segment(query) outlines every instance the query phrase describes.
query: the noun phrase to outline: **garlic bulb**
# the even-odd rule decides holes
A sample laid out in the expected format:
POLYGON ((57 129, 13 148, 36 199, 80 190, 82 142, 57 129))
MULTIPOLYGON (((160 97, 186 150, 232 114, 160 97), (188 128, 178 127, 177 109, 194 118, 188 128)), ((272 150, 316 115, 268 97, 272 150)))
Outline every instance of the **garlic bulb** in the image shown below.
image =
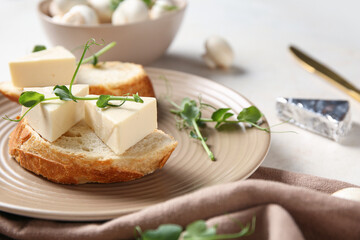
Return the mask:
POLYGON ((61 25, 62 21, 62 15, 56 15, 52 17, 52 20, 57 23, 60 23, 61 25))
POLYGON ((83 5, 77 5, 73 7, 61 18, 61 23, 76 25, 97 25, 99 22, 96 12, 91 8, 89 6, 83 5))
POLYGON ((340 198, 351 200, 358 201, 360 201, 360 188, 350 187, 349 188, 345 188, 338 191, 332 194, 332 196, 334 196, 340 198))
POLYGON ((170 0, 157 0, 153 6, 150 11, 150 18, 152 19, 156 19, 161 17, 169 13, 173 10, 177 9, 177 6, 170 0))
POLYGON ((78 5, 85 5, 87 4, 87 0, 52 0, 49 6, 49 9, 51 16, 62 15, 63 15, 70 10, 73 6, 78 5))
POLYGON ((112 0, 88 0, 88 1, 90 5, 96 12, 98 16, 101 23, 110 23, 111 21, 112 16, 113 12, 110 7, 111 1, 112 0))
POLYGON ((214 68, 219 67, 225 69, 229 68, 232 64, 234 59, 234 55, 232 49, 229 44, 224 38, 217 36, 212 36, 207 39, 205 44, 206 52, 203 56, 203 58, 205 62, 210 68, 214 68))
POLYGON ((149 19, 148 9, 146 4, 141 0, 125 0, 124 2, 120 3, 116 10, 115 11, 112 16, 112 22, 114 25, 118 25, 137 22, 142 21, 149 19))

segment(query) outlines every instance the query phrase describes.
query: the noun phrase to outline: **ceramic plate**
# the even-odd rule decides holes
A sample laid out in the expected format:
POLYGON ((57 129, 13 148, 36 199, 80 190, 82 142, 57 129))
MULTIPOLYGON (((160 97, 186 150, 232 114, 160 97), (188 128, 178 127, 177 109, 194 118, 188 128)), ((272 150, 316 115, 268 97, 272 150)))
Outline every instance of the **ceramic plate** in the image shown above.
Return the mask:
MULTIPOLYGON (((78 220, 83 221, 111 219, 121 215, 127 214, 207 186, 244 179, 256 170, 266 156, 270 143, 270 134, 253 128, 249 129, 239 126, 231 130, 216 131, 211 128, 205 131, 210 146, 217 160, 213 162, 208 158, 199 141, 190 138, 187 131, 179 131, 176 126, 175 118, 168 110, 172 107, 163 97, 169 93, 174 101, 180 103, 185 96, 196 99, 201 95, 202 101, 217 107, 230 107, 237 113, 253 104, 236 92, 217 83, 200 77, 179 72, 152 68, 147 68, 147 72, 152 80, 158 100, 158 118, 159 128, 171 135, 180 143, 164 167, 152 174, 140 179, 126 183, 71 185, 63 185, 50 182, 23 169, 8 155, 8 137, 16 123, 0 120, 0 209, 7 212, 38 218, 60 220, 78 220), (167 78, 167 82, 163 79, 163 75, 167 78)), ((0 116, 7 115, 14 117, 19 113, 20 107, 0 96, 0 116)), ((266 118, 262 126, 267 127, 266 118)), ((208 118, 211 112, 205 112, 208 118)))

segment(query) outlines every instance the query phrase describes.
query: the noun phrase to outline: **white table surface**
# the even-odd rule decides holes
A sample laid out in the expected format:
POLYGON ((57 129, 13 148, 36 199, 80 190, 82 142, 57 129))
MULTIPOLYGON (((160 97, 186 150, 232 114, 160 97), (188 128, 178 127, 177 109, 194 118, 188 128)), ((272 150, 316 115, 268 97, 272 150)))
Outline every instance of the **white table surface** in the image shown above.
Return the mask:
MULTIPOLYGON (((272 135, 271 149, 263 164, 265 166, 341 180, 360 185, 360 104, 316 76, 303 70, 290 54, 288 50, 289 44, 295 44, 318 58, 360 87, 360 32, 359 28, 360 16, 358 12, 360 2, 355 0, 351 1, 321 0, 314 1, 308 0, 299 1, 279 0, 266 1, 262 0, 189 0, 189 6, 181 29, 166 55, 149 66, 172 69, 199 75, 223 84, 243 94, 260 108, 272 125, 279 122, 275 110, 275 100, 278 96, 308 98, 348 99, 351 104, 353 123, 352 131, 342 144, 337 143, 288 124, 275 128, 279 131, 294 130, 299 134, 284 133, 272 135), (212 70, 208 69, 201 60, 201 55, 204 51, 203 45, 206 38, 212 35, 221 35, 231 43, 236 57, 234 66, 230 71, 212 70)), ((9 81, 9 74, 7 62, 30 52, 35 44, 50 45, 42 29, 36 13, 36 4, 39 0, 1 0, 0 13, 0 81, 9 81)))

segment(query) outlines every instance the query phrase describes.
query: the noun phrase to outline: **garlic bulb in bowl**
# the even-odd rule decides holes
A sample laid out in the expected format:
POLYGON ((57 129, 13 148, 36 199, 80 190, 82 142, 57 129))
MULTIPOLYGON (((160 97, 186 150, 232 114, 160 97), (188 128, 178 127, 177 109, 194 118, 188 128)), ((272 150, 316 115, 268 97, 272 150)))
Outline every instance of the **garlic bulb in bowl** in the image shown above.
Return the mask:
MULTIPOLYGON (((79 46, 83 45, 88 39, 93 38, 100 42, 103 39, 105 43, 116 40, 117 44, 113 49, 102 56, 100 61, 117 61, 132 62, 146 65, 154 61, 163 55, 168 48, 175 37, 180 27, 187 8, 187 0, 173 0, 176 4, 178 9, 163 17, 152 20, 149 17, 149 8, 146 12, 146 20, 128 24, 114 25, 110 23, 91 25, 75 25, 63 23, 61 16, 54 18, 49 12, 49 6, 52 0, 40 0, 38 6, 38 12, 40 20, 45 33, 49 39, 50 43, 55 46, 60 45, 68 49, 75 49, 79 46)), ((73 53, 77 58, 81 58, 81 53, 77 51, 73 53)), ((100 46, 94 46, 94 52, 99 50, 100 46)), ((124 22, 127 20, 124 15, 121 15, 125 18, 124 22)), ((113 4, 112 9, 116 8, 113 4)), ((129 0, 125 0, 122 4, 129 0)))
POLYGON ((111 8, 111 0, 88 0, 88 1, 90 5, 96 12, 101 23, 110 23, 112 18, 113 11, 111 8))
POLYGON ((95 25, 99 24, 99 21, 96 13, 93 9, 88 6, 84 5, 77 5, 73 7, 59 20, 57 20, 61 23, 76 25, 95 25))
POLYGON ((125 0, 119 4, 112 16, 112 23, 115 25, 120 25, 129 23, 133 23, 147 20, 149 19, 148 8, 144 1, 140 0, 125 0))
POLYGON ((73 6, 78 5, 85 5, 87 4, 87 0, 52 0, 49 7, 49 11, 52 16, 61 15, 63 15, 70 10, 73 6))
POLYGON ((170 0, 157 0, 152 7, 150 11, 150 18, 152 19, 156 19, 161 17, 171 12, 172 11, 177 9, 177 6, 170 0))

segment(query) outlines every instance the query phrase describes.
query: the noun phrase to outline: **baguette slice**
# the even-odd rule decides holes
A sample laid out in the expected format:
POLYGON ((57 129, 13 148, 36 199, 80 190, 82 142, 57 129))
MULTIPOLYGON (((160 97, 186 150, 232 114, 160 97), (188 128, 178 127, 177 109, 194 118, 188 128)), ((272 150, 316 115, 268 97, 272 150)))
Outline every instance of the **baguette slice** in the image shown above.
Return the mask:
POLYGON ((18 103, 18 100, 20 96, 23 91, 23 89, 22 88, 18 88, 13 85, 12 82, 8 81, 9 82, 0 82, 0 93, 2 94, 10 100, 18 103))
POLYGON ((53 143, 46 141, 23 120, 16 127, 10 135, 9 146, 9 153, 24 168, 53 182, 65 184, 80 184, 93 182, 102 183, 108 183, 128 181, 142 177, 153 172, 157 169, 162 168, 178 144, 172 137, 157 129, 121 155, 117 155, 108 148, 83 121, 80 122, 53 143))
MULTIPOLYGON (((155 95, 152 84, 144 69, 141 65, 114 61, 115 62, 104 62, 100 63, 95 67, 91 64, 82 64, 78 73, 76 83, 81 84, 89 84, 89 90, 90 94, 101 95, 113 95, 120 96, 128 93, 133 94, 139 93, 140 96, 147 97, 155 97, 155 95)), ((0 82, 0 92, 5 96, 12 101, 18 102, 18 100, 23 89, 15 87, 10 81, 8 82, 0 82)))

